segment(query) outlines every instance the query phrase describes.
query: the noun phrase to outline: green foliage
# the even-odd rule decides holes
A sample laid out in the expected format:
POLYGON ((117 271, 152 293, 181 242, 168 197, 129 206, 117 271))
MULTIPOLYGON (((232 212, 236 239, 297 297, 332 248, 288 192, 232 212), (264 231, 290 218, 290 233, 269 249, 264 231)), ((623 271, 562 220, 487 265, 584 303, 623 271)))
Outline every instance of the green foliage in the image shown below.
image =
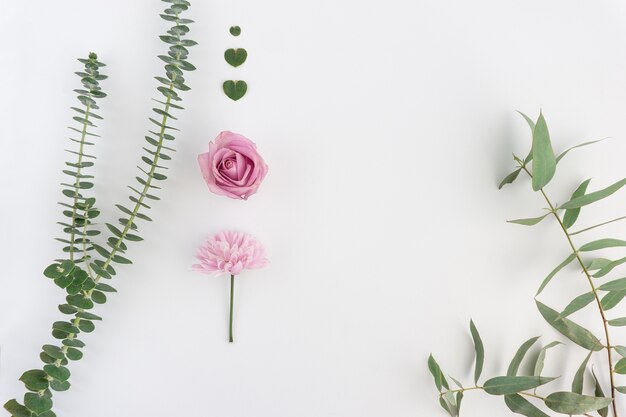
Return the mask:
POLYGON ((223 89, 225 94, 230 98, 235 101, 239 100, 246 94, 247 90, 247 82, 240 80, 228 80, 223 83, 223 89))
MULTIPOLYGON (((581 207, 575 208, 567 209, 563 217, 563 225, 567 228, 572 227, 575 223, 580 213, 581 207)), ((590 182, 590 178, 581 183, 577 189, 572 193, 571 199, 575 199, 584 195, 590 182)))
POLYGON ((54 417, 51 391, 65 391, 70 388, 68 362, 82 359, 85 345, 77 336, 94 331, 94 321, 101 320, 100 316, 88 311, 107 301, 106 293, 116 292, 115 288, 99 281, 114 277, 117 273, 112 264, 130 264, 130 260, 125 256, 129 242, 140 242, 138 221, 152 221, 145 213, 149 206, 146 201, 159 199, 154 193, 161 188, 156 185, 166 179, 164 161, 170 161, 175 129, 169 122, 177 118, 172 114, 183 107, 174 103, 182 101, 181 92, 189 90, 183 75, 196 68, 188 61, 189 48, 197 44, 186 37, 192 20, 179 17, 191 4, 185 0, 163 0, 169 5, 160 17, 172 25, 165 35, 159 37, 168 47, 168 54, 159 57, 164 63, 164 77, 155 77, 159 84, 157 91, 163 99, 154 100, 161 105, 152 109, 156 116, 148 120, 157 127, 145 137, 147 144, 143 149, 145 153, 138 168, 137 188, 130 186, 129 207, 120 204, 115 207, 123 214, 118 225, 106 224, 110 234, 104 246, 91 240, 99 234, 93 221, 101 212, 95 206, 95 198, 86 195, 86 191, 94 188, 93 178, 86 170, 94 165, 95 156, 87 153, 86 148, 94 144, 86 139, 96 138, 94 121, 103 118, 93 111, 98 109, 98 100, 106 96, 98 84, 107 77, 99 72, 103 65, 92 52, 87 59, 79 59, 85 68, 78 72, 83 88, 75 90, 80 106, 71 108, 77 113, 72 119, 78 124, 69 128, 79 136, 71 139, 78 149, 68 151, 75 159, 66 163, 67 169, 63 172, 71 179, 63 185, 62 193, 67 200, 61 203, 66 221, 61 224, 67 237, 57 239, 65 244, 63 251, 68 258, 56 261, 45 268, 43 274, 66 292, 66 303, 59 306, 59 311, 72 319, 53 322, 52 335, 60 344, 45 344, 40 355, 44 368, 26 371, 20 379, 29 391, 24 397, 23 405, 15 400, 8 401, 4 408, 15 417, 54 417))
POLYGON ((485 382, 483 388, 488 394, 495 395, 500 395, 513 394, 535 388, 553 381, 555 378, 536 376, 499 376, 490 379, 485 382))
POLYGON ((241 66, 246 60, 248 55, 246 50, 242 48, 230 48, 225 51, 224 56, 227 63, 234 67, 241 66))
POLYGON ((545 402, 547 407, 556 412, 564 414, 575 414, 577 415, 594 411, 604 408, 612 403, 612 398, 601 398, 570 392, 555 392, 546 397, 545 402))
POLYGON ((107 78, 99 70, 106 65, 99 61, 95 53, 90 53, 87 59, 78 59, 84 66, 83 70, 75 73, 80 77, 83 88, 75 90, 80 105, 72 108, 76 115, 72 118, 76 125, 68 127, 76 136, 70 138, 75 148, 66 150, 74 159, 65 162, 66 168, 62 171, 68 178, 67 182, 63 183, 62 193, 66 200, 58 203, 63 207, 63 216, 68 219, 59 223, 67 237, 56 239, 65 244, 63 251, 68 254, 69 259, 78 263, 88 259, 93 237, 100 233, 94 226, 93 220, 98 217, 100 212, 95 206, 96 199, 86 194, 86 190, 93 188, 93 175, 89 175, 87 169, 93 166, 95 157, 87 152, 87 148, 95 144, 89 140, 100 137, 92 131, 97 127, 93 120, 102 120, 101 116, 95 111, 99 109, 98 103, 99 99, 106 97, 100 86, 99 82, 107 78))
POLYGON ((556 171, 556 159, 553 151, 547 126, 544 116, 541 112, 533 130, 533 134, 532 157, 533 161, 532 168, 532 186, 533 190, 538 191, 550 182, 556 171))
POLYGON ((230 27, 229 31, 232 36, 239 36, 241 33, 241 28, 238 26, 234 26, 230 27))
MULTIPOLYGON (((499 188, 518 180, 520 172, 529 175, 533 191, 540 191, 548 207, 548 213, 538 217, 517 219, 509 222, 529 226, 536 225, 547 217, 553 217, 564 235, 570 254, 544 278, 536 294, 537 298, 552 282, 553 278, 567 266, 574 263, 589 287, 587 291, 569 301, 560 313, 536 299, 537 309, 546 322, 570 341, 587 350, 585 358, 574 375, 571 392, 554 392, 545 396, 536 392, 555 378, 541 376, 548 350, 561 344, 558 340, 548 344, 539 350, 530 376, 518 375, 523 361, 537 341, 537 337, 530 338, 520 346, 509 365, 506 376, 497 376, 489 379, 480 387, 475 369, 474 386, 466 387, 452 378, 460 389, 451 389, 438 382, 440 404, 451 415, 457 415, 459 410, 453 400, 455 394, 481 390, 489 394, 503 396, 506 406, 514 413, 532 417, 544 417, 548 416, 540 407, 539 401, 543 401, 543 405, 554 412, 571 415, 589 415, 594 411, 601 417, 617 417, 619 408, 616 404, 615 393, 626 393, 626 387, 616 385, 614 375, 626 375, 626 347, 614 344, 614 337, 610 333, 610 328, 626 326, 626 317, 608 317, 607 311, 617 306, 626 296, 626 278, 606 279, 616 268, 626 262, 626 255, 613 260, 597 255, 588 260, 582 258, 606 249, 617 250, 626 247, 626 240, 607 238, 595 240, 577 245, 573 236, 626 218, 626 216, 607 221, 573 232, 568 231, 576 222, 583 208, 610 196, 626 185, 626 178, 603 189, 588 194, 589 179, 585 180, 576 188, 567 202, 559 206, 551 201, 544 188, 554 177, 558 163, 572 150, 600 142, 592 140, 570 148, 555 157, 545 119, 541 113, 536 122, 520 112, 530 128, 532 136, 532 147, 524 159, 514 155, 517 167, 500 182, 499 188), (598 310, 598 316, 604 332, 599 336, 567 318, 575 313, 587 311, 592 307, 598 310), (611 385, 607 396, 592 364, 599 351, 608 354, 603 366, 608 362, 607 371, 597 374, 611 385), (590 368, 593 379, 593 393, 585 393, 585 377, 590 368)), ((472 335, 477 332, 471 322, 472 335)), ((485 354, 481 344, 481 355, 485 354)))
POLYGON ((475 348, 476 358, 475 370, 474 375, 474 382, 477 384, 483 369, 484 361, 484 346, 478 331, 475 326, 475 325, 472 319, 470 322, 470 329, 474 344, 475 348))
POLYGON ((523 415, 529 417, 549 417, 549 416, 527 400, 518 394, 510 394, 505 396, 505 403, 510 410, 515 413, 523 415))
POLYGON ((533 337, 522 344, 514 356, 511 362, 507 371, 507 376, 516 376, 519 370, 519 368, 524 358, 528 351, 535 343, 540 337, 533 337))

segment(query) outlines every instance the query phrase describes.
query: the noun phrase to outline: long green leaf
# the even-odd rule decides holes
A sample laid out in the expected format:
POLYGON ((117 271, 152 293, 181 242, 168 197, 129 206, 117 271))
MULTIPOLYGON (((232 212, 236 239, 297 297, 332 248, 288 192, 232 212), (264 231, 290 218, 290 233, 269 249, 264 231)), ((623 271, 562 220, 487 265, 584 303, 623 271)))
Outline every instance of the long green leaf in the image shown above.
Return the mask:
POLYGON ((533 337, 528 340, 521 345, 514 356, 508 368, 507 372, 507 376, 516 376, 520 366, 525 356, 528 351, 535 343, 540 337, 533 337))
POLYGON ((615 364, 615 372, 619 374, 626 374, 626 358, 624 358, 620 360, 615 364))
POLYGON ((506 221, 509 223, 513 223, 522 225, 531 226, 538 224, 540 222, 546 217, 552 213, 550 213, 545 214, 545 215, 533 218, 529 218, 510 220, 506 221))
POLYGON ((621 291, 626 290, 626 278, 621 278, 606 283, 598 287, 598 290, 603 291, 621 291))
POLYGON ((492 378, 486 381, 483 386, 486 393, 493 395, 503 395, 519 393, 526 390, 535 388, 553 381, 556 378, 533 376, 500 376, 498 377, 492 378))
MULTIPOLYGON (((517 112, 524 118, 529 127, 531 132, 531 136, 532 136, 535 128, 535 123, 532 119, 522 112, 518 110, 517 112)), ((533 155, 532 146, 531 144, 531 149, 526 157, 523 162, 524 164, 525 165, 532 161, 533 155)))
POLYGON ((557 156, 556 160, 557 164, 566 154, 575 149, 593 144, 603 141, 605 139, 598 139, 600 140, 589 141, 569 148, 561 153, 561 154, 557 156))
POLYGON ((545 305, 537 300, 536 304, 541 314, 550 325, 573 342, 586 349, 594 351, 599 351, 603 349, 603 346, 599 340, 588 330, 566 318, 559 318, 558 312, 545 305))
POLYGON ((534 191, 538 191, 550 182, 554 175, 556 170, 556 158, 550 140, 548 129, 543 115, 541 112, 535 126, 533 133, 533 139, 532 152, 533 156, 532 173, 532 187, 534 191))
POLYGON ((580 310, 585 307, 591 303, 595 300, 595 294, 592 292, 588 292, 577 297, 568 304, 563 311, 559 316, 561 318, 567 317, 575 312, 580 310))
POLYGON ((617 327, 622 327, 626 326, 626 317, 620 317, 622 318, 613 319, 608 321, 607 323, 612 326, 617 327))
POLYGON ((533 375, 536 376, 540 376, 543 370, 546 355, 548 350, 552 348, 562 344, 561 342, 555 341, 543 347, 540 351, 538 355, 535 363, 533 375))
POLYGON ((503 396, 507 406, 512 412, 523 415, 529 417, 549 417, 549 416, 527 400, 518 394, 511 394, 503 396))
POLYGON ((617 306, 626 296, 626 289, 621 291, 611 291, 604 295, 605 296, 601 299, 601 303, 603 310, 607 311, 617 306))
POLYGON ((607 238, 605 239, 601 239, 594 241, 588 243, 583 245, 578 250, 584 252, 616 247, 622 247, 626 246, 626 241, 618 239, 607 238))
POLYGON ((544 280, 540 286, 536 294, 537 297, 545 288, 556 274, 575 259, 576 259, 576 254, 572 253, 560 264, 553 270, 552 270, 544 280))
POLYGON ((470 322, 470 329, 475 348, 476 357, 476 361, 474 375, 474 382, 477 383, 480 376, 482 372, 484 361, 484 346, 482 340, 478 331, 472 319, 470 322))
POLYGON ((578 369, 574 377, 572 384, 572 392, 579 394, 583 394, 584 376, 587 369, 587 365, 591 356, 593 352, 590 351, 578 369))
MULTIPOLYGON (((581 208, 574 208, 572 209, 566 210, 562 222, 565 227, 569 229, 570 227, 574 225, 580 213, 581 208)), ((570 199, 570 200, 584 195, 586 191, 590 181, 590 179, 587 179, 580 184, 578 188, 574 191, 570 199)))
POLYGON ((626 185, 626 178, 625 178, 601 190, 597 191, 572 199, 559 207, 562 209, 569 209, 582 207, 588 205, 605 198, 611 195, 617 191, 625 185, 626 185))
POLYGON ((449 388, 448 384, 440 368, 440 367, 435 359, 431 354, 428 359, 428 367, 434 379, 435 385, 441 393, 442 387, 449 388))
MULTIPOLYGON (((596 375, 594 370, 592 368, 592 375, 594 379, 595 386, 594 395, 597 397, 606 397, 599 381, 596 375)), ((601 417, 607 417, 608 415, 608 406, 597 410, 601 417)))
POLYGON ((521 172, 521 168, 518 168, 506 176, 500 183, 498 187, 500 189, 502 189, 504 185, 513 183, 517 178, 521 172))
POLYGON ((613 347, 616 351, 619 354, 623 357, 626 358, 626 346, 616 345, 618 346, 613 346, 613 347))
POLYGON ((617 260, 610 262, 602 267, 602 268, 595 273, 594 272, 593 277, 598 278, 602 277, 606 275, 611 272, 614 268, 624 263, 626 263, 626 257, 624 257, 617 260))
POLYGON ((564 414, 575 414, 577 415, 592 412, 608 406, 612 403, 612 399, 603 397, 599 398, 570 392, 556 392, 545 398, 545 403, 547 407, 556 412, 564 414))

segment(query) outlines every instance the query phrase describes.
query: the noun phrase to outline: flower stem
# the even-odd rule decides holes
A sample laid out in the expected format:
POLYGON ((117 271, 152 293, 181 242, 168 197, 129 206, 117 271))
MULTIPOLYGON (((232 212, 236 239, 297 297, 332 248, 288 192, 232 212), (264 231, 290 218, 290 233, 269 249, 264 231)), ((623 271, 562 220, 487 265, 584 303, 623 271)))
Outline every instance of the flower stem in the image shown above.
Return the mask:
MULTIPOLYGON (((540 191, 548 205, 551 212, 559 224, 571 248, 587 279, 595 298, 602 321, 606 340, 606 346, 608 358, 608 363, 610 383, 613 413, 614 417, 618 417, 616 401, 616 391, 615 387, 613 363, 611 350, 612 348, 608 324, 602 304, 590 273, 583 261, 576 247, 573 242, 570 234, 557 212, 558 208, 554 206, 543 189, 540 191)), ((524 164, 520 167, 532 178, 532 174, 528 170, 524 164)))
POLYGON ((233 344, 233 317, 234 295, 234 276, 235 275, 231 274, 230 279, 230 309, 229 330, 229 342, 233 344))

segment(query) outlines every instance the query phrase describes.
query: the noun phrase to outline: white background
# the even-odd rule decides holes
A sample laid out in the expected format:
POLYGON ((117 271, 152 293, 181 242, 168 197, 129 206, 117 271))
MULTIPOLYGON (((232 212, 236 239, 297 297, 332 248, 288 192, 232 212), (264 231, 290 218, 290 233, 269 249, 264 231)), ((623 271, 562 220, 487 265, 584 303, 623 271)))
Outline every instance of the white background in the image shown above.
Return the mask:
MULTIPOLYGON (((472 316, 481 330, 487 349, 486 377, 502 374, 520 342, 540 333, 544 344, 558 337, 535 311, 533 295, 542 278, 567 255, 567 244, 552 220, 531 228, 504 223, 506 219, 540 215, 545 204, 524 179, 500 192, 495 185, 512 167, 511 153, 526 154, 531 137, 516 108, 536 117, 543 108, 557 152, 582 141, 610 136, 614 139, 567 155, 548 191, 562 203, 581 180, 593 175, 592 189, 601 188, 626 175, 626 5, 619 1, 401 0, 319 0, 315 2, 268 0, 195 1, 189 16, 197 21, 191 36, 200 43, 190 57, 199 70, 189 76, 175 158, 170 165, 170 180, 150 215, 157 221, 142 226, 144 241, 129 250, 135 265, 118 268, 117 294, 96 311, 106 319, 88 336, 85 359, 72 365, 72 390, 55 396, 55 407, 61 416, 223 416, 311 417, 326 416, 442 416, 426 365, 427 354, 434 351, 445 371, 470 384, 473 352, 467 324, 472 316), (221 130, 234 130, 254 139, 271 169, 259 193, 244 203, 209 193, 194 159, 221 130), (267 247, 272 264, 237 278, 235 344, 227 344, 228 281, 191 272, 195 249, 208 235, 230 227, 255 234, 267 247), (220 91, 225 79, 245 79, 250 85, 248 96, 235 104, 220 91), (250 58, 236 70, 223 62, 224 49, 245 46, 250 58), (243 27, 239 39, 227 34, 232 23, 243 27)), ((102 103, 96 189, 105 222, 117 220, 112 205, 126 199, 125 185, 133 181, 156 85, 151 76, 162 74, 156 56, 166 50, 157 38, 167 27, 157 16, 162 4, 156 1, 0 1, 0 36, 2 40, 0 123, 0 230, 0 393, 3 401, 24 394, 18 379, 22 371, 38 366, 39 346, 51 342, 50 324, 63 316, 55 310, 64 294, 40 273, 59 253, 59 200, 68 131, 80 64, 74 59, 96 50, 111 78, 102 84, 109 96, 102 103)), ((557 279, 542 299, 558 309, 588 288, 574 267, 557 279)), ((586 352, 577 348, 551 351, 546 372, 564 377, 555 387, 565 387, 586 352)), ((468 392, 464 406, 466 416, 504 415, 508 412, 501 399, 468 392)), ((580 227, 625 214, 626 194, 583 211, 580 227)), ((626 237, 626 224, 617 224, 577 238, 626 237)), ((591 309, 574 317, 598 331, 597 313, 591 309)), ((626 331, 615 330, 615 337, 625 344, 626 331)), ((595 368, 606 377, 600 356, 595 368)))

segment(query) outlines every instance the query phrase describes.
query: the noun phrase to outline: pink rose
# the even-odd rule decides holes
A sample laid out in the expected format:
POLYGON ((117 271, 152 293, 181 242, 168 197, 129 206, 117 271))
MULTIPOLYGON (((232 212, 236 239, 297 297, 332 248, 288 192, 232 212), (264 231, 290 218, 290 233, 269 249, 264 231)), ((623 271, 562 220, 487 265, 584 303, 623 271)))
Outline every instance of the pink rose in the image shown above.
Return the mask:
POLYGON ((214 193, 227 196, 234 199, 246 199, 255 193, 266 175, 268 167, 257 151, 255 143, 243 136, 229 131, 224 131, 219 134, 215 141, 209 143, 209 151, 198 156, 198 161, 204 178, 210 190, 214 193))

